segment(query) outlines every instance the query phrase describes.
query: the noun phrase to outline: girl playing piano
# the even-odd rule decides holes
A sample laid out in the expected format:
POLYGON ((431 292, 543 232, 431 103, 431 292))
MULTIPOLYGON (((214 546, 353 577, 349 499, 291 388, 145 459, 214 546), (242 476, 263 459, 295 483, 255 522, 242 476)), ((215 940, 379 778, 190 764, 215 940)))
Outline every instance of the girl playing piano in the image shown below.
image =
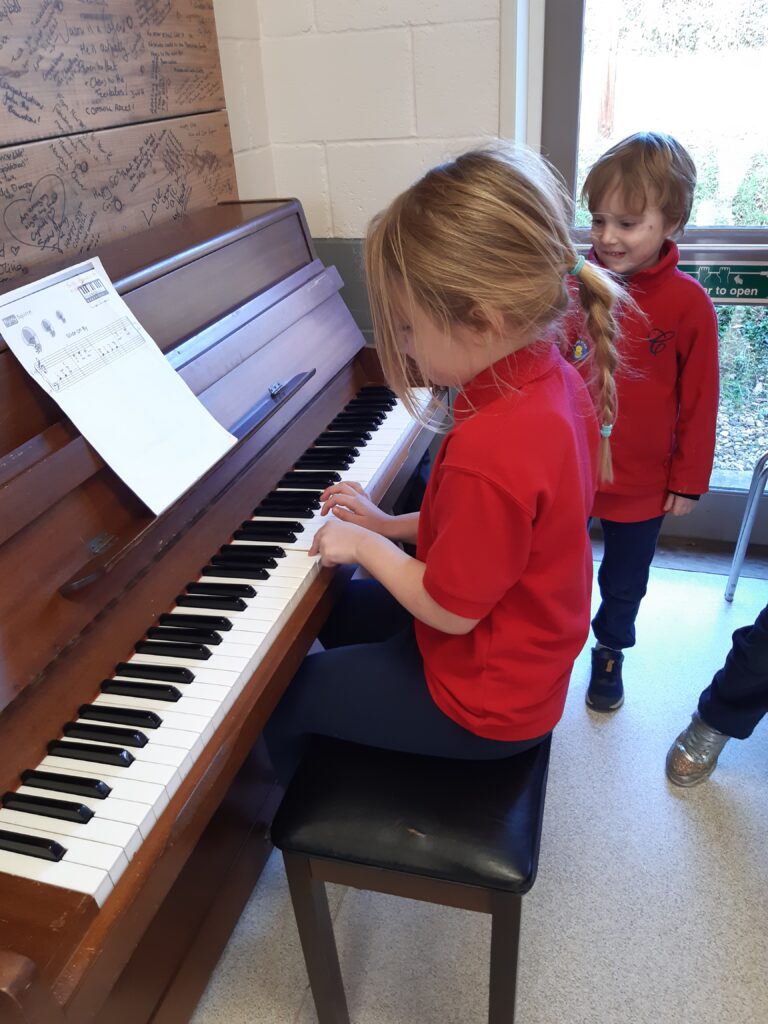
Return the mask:
POLYGON ((501 758, 533 746, 549 734, 562 715, 571 668, 588 635, 592 561, 586 526, 599 474, 610 480, 609 434, 615 418, 613 307, 622 294, 619 285, 601 268, 577 256, 569 236, 570 201, 540 158, 499 148, 467 153, 430 171, 373 221, 366 242, 366 262, 377 349, 390 386, 407 405, 414 385, 456 389, 452 428, 443 439, 420 512, 392 518, 378 510, 357 486, 341 482, 322 495, 328 522, 318 532, 312 552, 327 566, 356 562, 371 578, 351 582, 320 637, 326 650, 306 658, 266 728, 267 745, 283 782, 293 773, 307 737, 318 734, 400 751, 464 759, 501 758), (567 275, 576 275, 594 349, 600 383, 597 415, 581 376, 561 355, 556 327, 568 304, 567 275), (400 541, 416 543, 416 558, 402 551, 400 541))

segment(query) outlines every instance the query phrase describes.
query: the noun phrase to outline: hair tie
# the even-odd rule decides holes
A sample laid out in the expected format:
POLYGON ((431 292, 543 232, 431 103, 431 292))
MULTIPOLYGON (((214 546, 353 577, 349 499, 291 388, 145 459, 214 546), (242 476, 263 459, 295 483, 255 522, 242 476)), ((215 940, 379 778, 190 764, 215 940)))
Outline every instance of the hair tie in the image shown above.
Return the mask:
POLYGON ((613 424, 603 424, 600 428, 600 433, 601 437, 606 438, 610 438, 613 428, 613 424))
POLYGON ((583 255, 579 255, 573 267, 567 271, 567 274, 573 276, 578 276, 580 273, 586 261, 585 257, 583 255))

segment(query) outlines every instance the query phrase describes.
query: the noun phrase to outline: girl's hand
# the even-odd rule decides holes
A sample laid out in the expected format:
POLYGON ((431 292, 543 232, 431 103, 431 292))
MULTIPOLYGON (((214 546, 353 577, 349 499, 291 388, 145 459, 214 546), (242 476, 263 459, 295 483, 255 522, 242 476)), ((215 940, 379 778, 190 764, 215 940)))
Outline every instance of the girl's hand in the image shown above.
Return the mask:
POLYGON ((663 511, 674 516, 681 516, 689 514, 696 507, 697 502, 691 499, 669 492, 667 498, 663 507, 663 511))
POLYGON ((395 517, 388 515, 380 510, 370 499, 359 483, 353 482, 342 482, 329 487, 321 494, 320 499, 323 503, 320 514, 324 516, 331 512, 336 519, 362 527, 385 537, 395 517))
POLYGON ((355 563, 359 562, 358 551, 360 540, 365 537, 367 532, 363 527, 331 519, 318 530, 309 551, 309 556, 320 555, 321 565, 328 567, 344 564, 355 563))

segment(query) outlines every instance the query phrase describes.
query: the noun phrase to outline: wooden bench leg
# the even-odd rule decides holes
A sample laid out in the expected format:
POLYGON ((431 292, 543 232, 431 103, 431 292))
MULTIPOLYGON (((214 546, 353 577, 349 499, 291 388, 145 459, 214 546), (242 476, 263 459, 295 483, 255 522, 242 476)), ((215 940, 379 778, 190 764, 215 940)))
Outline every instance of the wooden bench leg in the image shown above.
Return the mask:
POLYGON ((489 1024, 513 1024, 514 1020, 522 897, 513 894, 495 893, 492 898, 492 931, 490 965, 489 1024))
POLYGON ((324 883, 312 877, 309 858, 297 854, 283 853, 284 862, 296 920, 319 1024, 349 1024, 349 1017, 325 887, 324 883))

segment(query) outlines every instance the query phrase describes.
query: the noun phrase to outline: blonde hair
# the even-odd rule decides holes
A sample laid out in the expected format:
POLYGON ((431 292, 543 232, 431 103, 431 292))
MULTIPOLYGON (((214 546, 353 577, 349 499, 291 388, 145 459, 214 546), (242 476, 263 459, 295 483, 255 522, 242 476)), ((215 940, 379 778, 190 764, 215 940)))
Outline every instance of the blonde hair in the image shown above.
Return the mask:
POLYGON ((663 133, 641 132, 624 139, 603 154, 591 167, 581 191, 581 201, 586 204, 591 212, 597 210, 605 197, 617 188, 628 212, 642 214, 650 201, 658 206, 667 224, 675 226, 675 230, 681 230, 689 219, 696 185, 697 175, 695 164, 686 149, 673 137, 663 133))
MULTIPOLYGON (((566 276, 578 259, 570 234, 572 203, 563 186, 546 163, 534 153, 501 145, 469 152, 433 169, 398 197, 371 223, 365 245, 367 279, 376 345, 388 383, 414 414, 418 415, 409 390, 425 383, 421 370, 403 353, 399 338, 403 298, 408 308, 419 307, 446 331, 456 324, 479 330, 501 314, 509 328, 536 340, 567 311, 569 298, 566 276)), ((598 415, 602 426, 612 427, 618 411, 613 375, 617 366, 615 340, 619 329, 612 309, 625 293, 619 283, 600 267, 585 262, 578 273, 580 301, 586 313, 586 327, 593 341, 598 415)), ((608 437, 602 437, 600 469, 601 480, 613 479, 608 437)))

